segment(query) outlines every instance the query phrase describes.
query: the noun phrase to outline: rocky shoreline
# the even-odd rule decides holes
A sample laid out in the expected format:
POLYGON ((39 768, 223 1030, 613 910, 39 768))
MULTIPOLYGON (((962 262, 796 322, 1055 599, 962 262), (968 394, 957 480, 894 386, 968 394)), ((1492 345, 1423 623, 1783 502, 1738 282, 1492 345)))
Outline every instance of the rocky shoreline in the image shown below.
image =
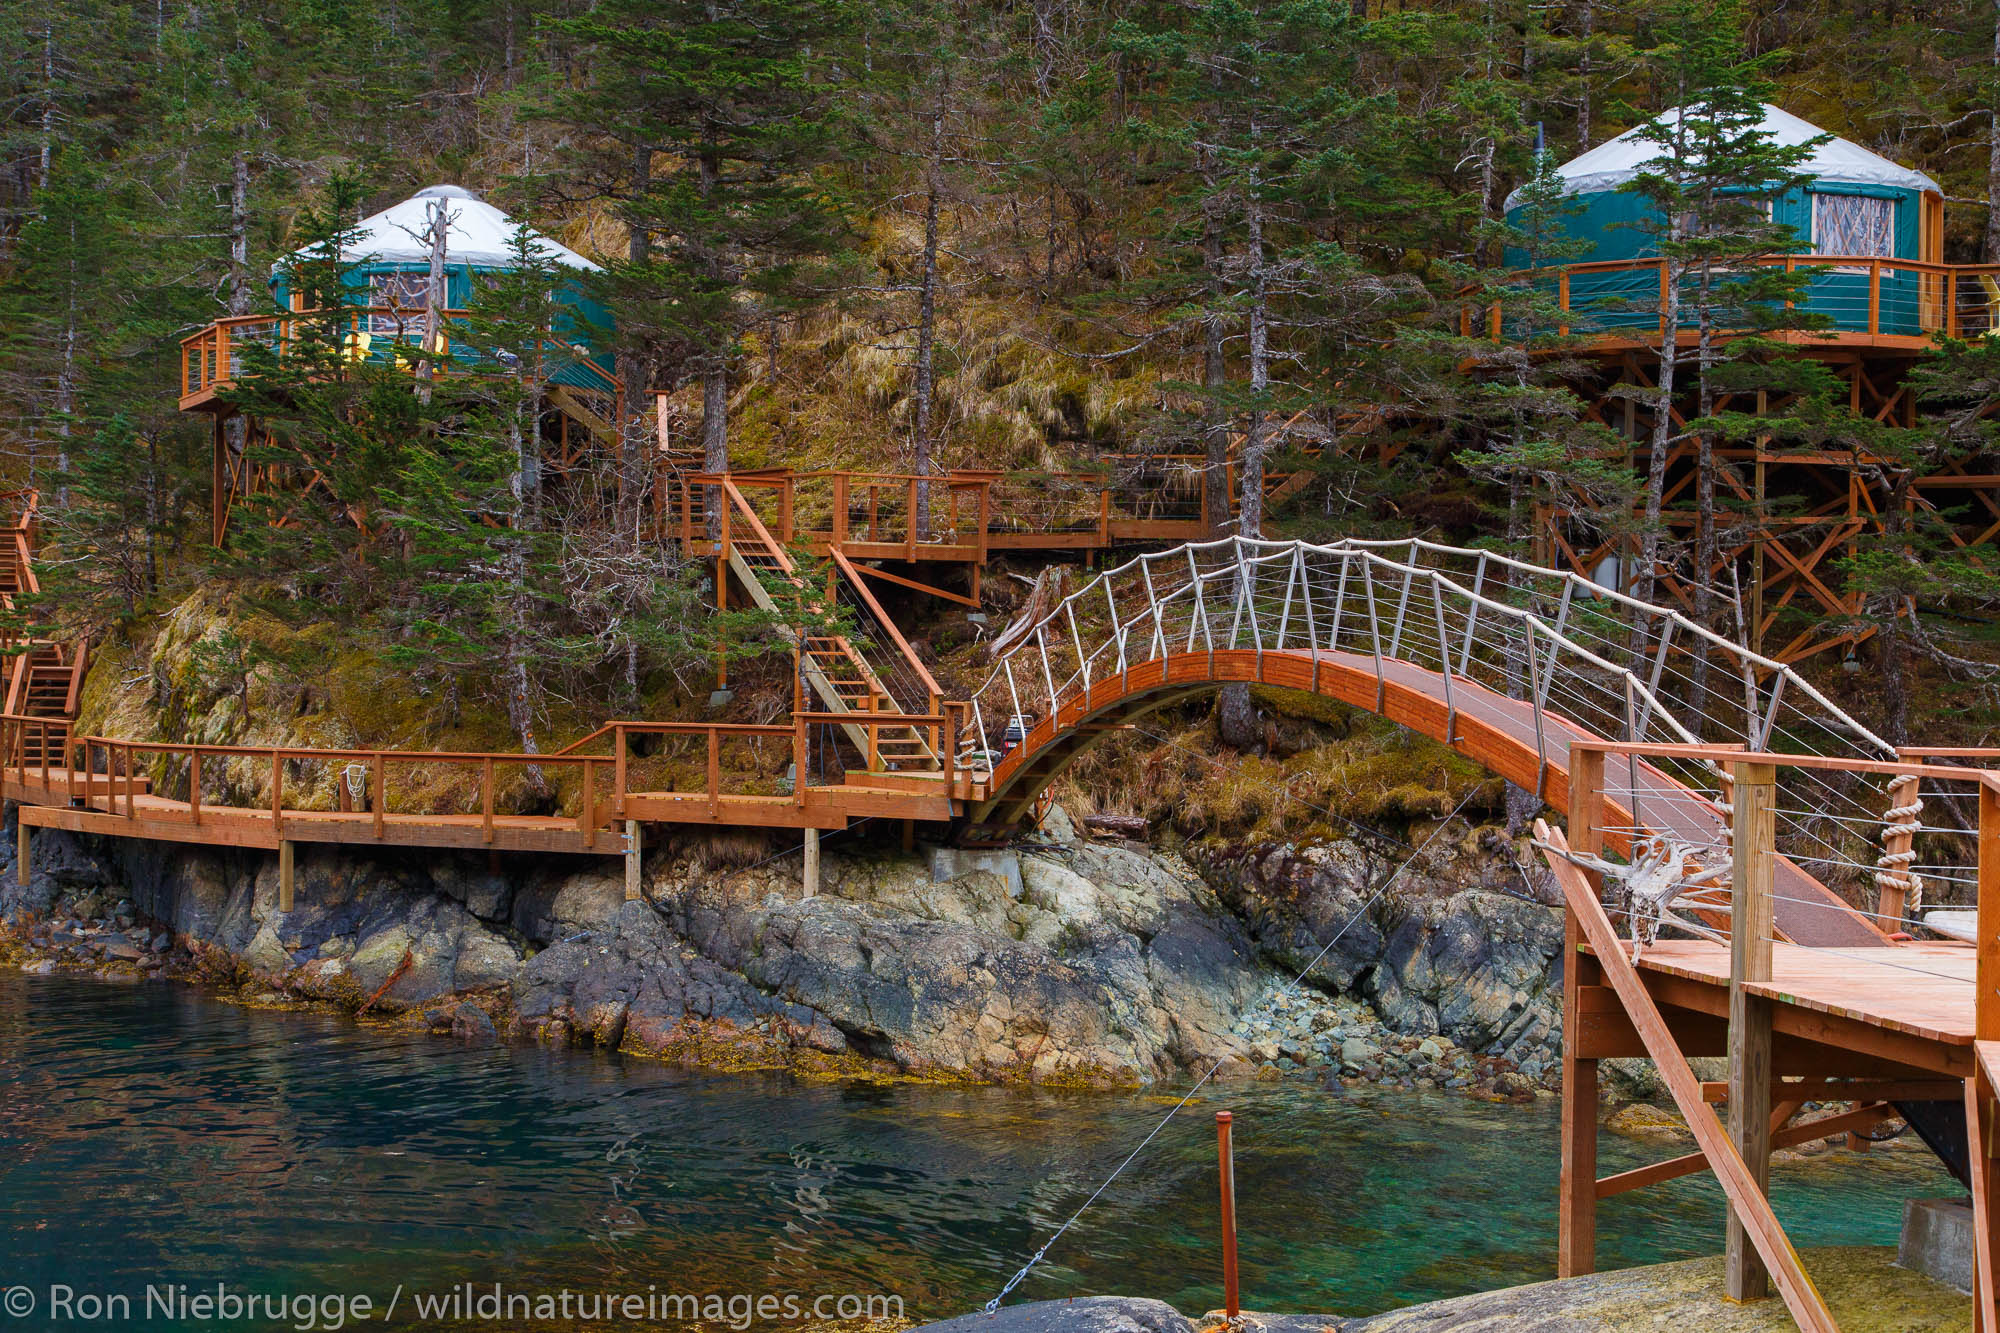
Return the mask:
POLYGON ((1486 887, 1495 878, 1521 875, 1498 831, 1455 826, 1384 895, 1371 894, 1392 865, 1354 843, 1204 853, 1198 867, 1175 852, 1081 836, 1059 813, 1034 845, 1000 853, 931 849, 927 857, 861 844, 829 850, 820 897, 800 898, 796 857, 694 839, 647 856, 645 901, 625 902, 622 879, 599 864, 553 859, 503 875, 477 859, 300 847, 294 909, 281 914, 271 856, 36 832, 30 884, 16 883, 11 837, 0 848, 0 959, 29 972, 190 981, 247 1004, 327 1006, 470 1039, 583 1045, 717 1069, 780 1069, 842 1077, 1134 1086, 1218 1067, 1219 1078, 1306 1078, 1331 1091, 1360 1084, 1452 1089, 1499 1100, 1534 1097, 1555 1064, 1561 928, 1552 908, 1486 887), (1297 989, 1288 980, 1329 939, 1336 940, 1297 989))

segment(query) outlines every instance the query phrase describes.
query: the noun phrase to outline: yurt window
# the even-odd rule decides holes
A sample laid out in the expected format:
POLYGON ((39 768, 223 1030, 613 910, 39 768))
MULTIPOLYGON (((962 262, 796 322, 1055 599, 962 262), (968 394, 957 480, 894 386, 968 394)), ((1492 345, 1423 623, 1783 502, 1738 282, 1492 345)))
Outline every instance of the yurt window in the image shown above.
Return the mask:
POLYGON ((370 332, 395 334, 401 326, 421 322, 416 319, 426 308, 430 291, 430 275, 425 272, 392 272, 371 275, 371 306, 391 313, 378 313, 370 317, 370 332))
POLYGON ((1813 250, 1820 255, 1894 256, 1895 200, 1853 195, 1814 193, 1813 198, 1813 250))

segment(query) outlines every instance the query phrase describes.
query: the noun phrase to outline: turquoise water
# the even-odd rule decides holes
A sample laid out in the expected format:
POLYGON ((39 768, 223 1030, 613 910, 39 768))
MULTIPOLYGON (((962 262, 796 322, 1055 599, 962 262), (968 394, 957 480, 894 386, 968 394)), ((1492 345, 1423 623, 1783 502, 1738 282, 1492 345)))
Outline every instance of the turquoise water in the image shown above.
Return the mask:
MULTIPOLYGON (((141 1326, 147 1284, 226 1282, 233 1291, 371 1293, 377 1320, 398 1283, 406 1289, 396 1321, 412 1327, 410 1293, 468 1281, 527 1292, 579 1286, 692 1293, 895 1293, 913 1318, 935 1318, 983 1302, 1138 1141, 1165 1110, 1161 1096, 828 1085, 775 1077, 705 1076, 602 1055, 460 1045, 326 1017, 247 1011, 165 983, 128 986, 6 974, 0 991, 0 1284, 129 1292, 141 1326)), ((1194 1312, 1220 1304, 1212 1111, 1235 1111, 1244 1294, 1251 1307, 1354 1313, 1552 1275, 1557 1126, 1553 1105, 1490 1106, 1443 1094, 1377 1092, 1335 1098, 1303 1086, 1259 1084, 1204 1093, 1059 1244, 1016 1295, 1033 1299, 1089 1292, 1147 1293, 1194 1312)), ((1798 1244, 1894 1243, 1903 1199, 1952 1189, 1927 1157, 1879 1154, 1776 1168, 1776 1201, 1798 1244)), ((1694 1178, 1606 1202, 1600 1219, 1605 1268, 1719 1251, 1720 1195, 1694 1178)), ((1606 1170, 1674 1153, 1605 1137, 1606 1170)))

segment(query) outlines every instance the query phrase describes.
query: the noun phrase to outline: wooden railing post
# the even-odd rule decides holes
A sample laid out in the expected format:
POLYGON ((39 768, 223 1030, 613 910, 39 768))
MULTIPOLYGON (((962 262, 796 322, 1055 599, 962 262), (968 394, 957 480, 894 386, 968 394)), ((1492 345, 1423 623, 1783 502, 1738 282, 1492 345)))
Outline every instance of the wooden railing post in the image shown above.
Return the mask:
POLYGON ((578 829, 584 836, 586 847, 594 848, 596 828, 596 787, 595 760, 586 756, 582 761, 582 789, 580 793, 577 819, 578 829))
POLYGON ((281 833, 283 828, 282 805, 283 762, 281 752, 274 749, 272 753, 271 776, 271 808, 274 833, 281 833))
MULTIPOLYGON (((1728 1036, 1729 1136, 1760 1194, 1769 1192, 1772 1027, 1770 1000, 1748 992, 1747 985, 1771 981, 1774 931, 1773 873, 1775 862, 1775 766, 1744 761, 1733 766, 1731 957, 1728 1036)), ((1728 1210, 1725 1261, 1726 1288, 1731 1301, 1755 1301, 1769 1295, 1769 1275, 1736 1208, 1728 1210)))
MULTIPOLYGON (((1580 987, 1600 981, 1596 960, 1585 951, 1583 926, 1573 907, 1565 906, 1563 1061, 1559 1202, 1558 1277, 1571 1277, 1595 1272, 1598 1111, 1598 1061, 1581 1057, 1580 987)), ((1581 854, 1597 854, 1603 842, 1605 757, 1602 751, 1572 747, 1568 780, 1568 817, 1570 845, 1581 854)), ((1594 890, 1601 890, 1594 877, 1588 876, 1594 890)))
POLYGON ((954 795, 955 759, 960 729, 959 709, 964 705, 954 702, 943 705, 944 724, 942 730, 942 744, 940 748, 940 760, 947 800, 954 795))
POLYGON ((1668 260, 1663 257, 1657 261, 1659 276, 1659 311, 1658 326, 1661 337, 1665 338, 1668 334, 1667 316, 1669 301, 1670 272, 1668 260))
POLYGON ((614 727, 612 736, 614 751, 614 816, 621 819, 627 818, 627 803, 628 747, 625 729, 622 725, 614 727))
POLYGON ((844 472, 836 472, 832 479, 833 512, 832 541, 836 549, 848 542, 848 475, 844 472))
MULTIPOLYGON (((1913 844, 1919 821, 1918 813, 1892 814, 1884 830, 1882 864, 1876 876, 1878 924, 1886 931, 1900 931, 1904 919, 1913 906, 1910 890, 1921 884, 1910 868, 1914 859, 1913 844)), ((1893 779, 1887 787, 1891 811, 1907 811, 1919 804, 1919 779, 1915 774, 1893 779)))
POLYGON ((201 755, 199 748, 193 748, 190 752, 189 779, 189 801, 191 822, 198 826, 201 822, 201 798, 202 792, 201 755))
POLYGON ((380 841, 385 835, 385 820, 387 800, 386 787, 386 770, 384 756, 381 752, 374 752, 370 758, 370 779, 373 832, 375 838, 380 841))
POLYGON ((1977 886, 1977 940, 1975 964, 1975 1039, 1983 1041, 2000 1040, 2000 785, 2000 777, 1988 776, 1980 784, 1977 886))
POLYGON ((806 804, 806 791, 808 780, 808 754, 809 742, 808 725, 803 714, 803 704, 795 706, 792 743, 794 775, 794 805, 802 809, 806 804))
POLYGON ((719 816, 720 780, 720 729, 715 726, 709 726, 706 733, 707 745, 706 784, 709 812, 712 818, 719 816))
POLYGON ((1881 286, 1882 268, 1880 259, 1870 261, 1869 272, 1868 334, 1873 335, 1880 333, 1881 286))
POLYGON ((1571 283, 1569 270, 1565 268, 1558 273, 1558 285, 1559 311, 1562 317, 1559 322, 1559 336, 1567 337, 1570 332, 1570 322, 1568 317, 1571 312, 1571 283))
POLYGON ((481 782, 482 829, 484 843, 491 845, 495 840, 494 809, 494 781, 495 773, 494 760, 490 755, 482 759, 481 782))
POLYGON ((915 476, 911 475, 906 480, 906 560, 915 561, 918 530, 917 514, 918 498, 918 482, 915 476))
POLYGON ((1948 337, 1956 339, 1958 335, 1957 306, 1957 271, 1953 269, 1947 272, 1945 282, 1945 305, 1942 325, 1948 337))

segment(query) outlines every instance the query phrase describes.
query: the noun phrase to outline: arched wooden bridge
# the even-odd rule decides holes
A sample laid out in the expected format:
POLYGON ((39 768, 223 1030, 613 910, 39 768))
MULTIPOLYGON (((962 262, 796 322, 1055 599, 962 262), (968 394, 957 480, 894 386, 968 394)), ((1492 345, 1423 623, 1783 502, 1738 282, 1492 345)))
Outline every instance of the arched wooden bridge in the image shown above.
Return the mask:
MULTIPOLYGON (((1145 555, 1101 575, 1054 607, 970 700, 977 755, 993 759, 968 808, 972 820, 1014 824, 1073 759, 1114 725, 1234 681, 1311 691, 1381 715, 1445 744, 1568 814, 1570 746, 1585 740, 1709 744, 1883 760, 1896 752, 1790 669, 1709 633, 1677 613, 1606 591, 1578 577, 1483 552, 1422 542, 1268 542, 1237 538, 1145 555), (1705 688, 1696 688, 1689 648, 1706 639, 1710 664, 1705 688)), ((1779 931, 1799 943, 1875 945, 1885 934, 1831 891, 1807 867, 1820 860, 1854 866, 1856 823, 1885 827, 1883 809, 1854 786, 1804 781, 1779 840, 1801 858, 1781 863, 1779 931)), ((1614 772, 1607 841, 1621 853, 1642 837, 1663 837, 1714 864, 1727 862, 1725 775, 1712 766, 1644 762, 1629 755, 1614 772)))

